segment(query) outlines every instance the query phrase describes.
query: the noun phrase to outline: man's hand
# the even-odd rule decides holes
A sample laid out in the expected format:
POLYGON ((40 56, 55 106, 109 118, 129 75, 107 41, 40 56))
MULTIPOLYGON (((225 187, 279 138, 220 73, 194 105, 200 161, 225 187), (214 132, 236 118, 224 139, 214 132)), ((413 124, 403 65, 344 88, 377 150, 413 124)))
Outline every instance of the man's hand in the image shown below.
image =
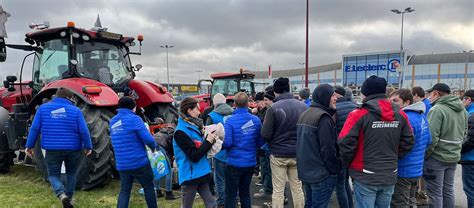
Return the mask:
POLYGON ((92 150, 88 150, 86 149, 85 151, 85 155, 86 157, 91 155, 92 154, 92 150))
POLYGON ((34 153, 33 149, 27 148, 25 150, 27 156, 31 157, 35 154, 34 153))

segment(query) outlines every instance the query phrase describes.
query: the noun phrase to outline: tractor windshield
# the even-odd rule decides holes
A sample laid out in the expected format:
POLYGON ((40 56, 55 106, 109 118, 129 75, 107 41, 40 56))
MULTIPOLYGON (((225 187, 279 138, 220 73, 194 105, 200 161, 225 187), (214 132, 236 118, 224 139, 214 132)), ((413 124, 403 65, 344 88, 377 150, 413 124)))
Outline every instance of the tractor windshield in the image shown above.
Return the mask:
POLYGON ((241 80, 233 78, 231 79, 215 79, 213 84, 212 87, 212 98, 215 94, 220 93, 226 96, 232 95, 232 96, 239 92, 238 83, 240 80, 240 91, 248 93, 250 93, 253 91, 252 88, 252 84, 250 81, 246 80, 241 80))
MULTIPOLYGON (((123 46, 100 42, 89 42, 81 41, 76 43, 77 75, 96 80, 108 85, 119 85, 131 79, 133 75, 130 69, 130 64, 128 56, 124 56, 127 52, 125 47, 123 46)), ((70 46, 67 39, 54 39, 44 42, 44 48, 35 59, 33 80, 41 86, 53 81, 70 77, 74 77, 74 72, 69 70, 70 50, 70 46)))
POLYGON ((101 42, 79 42, 76 46, 77 62, 78 60, 77 69, 78 75, 96 80, 108 85, 118 85, 132 78, 132 73, 130 69, 130 64, 127 54, 125 47, 101 42))
POLYGON ((44 50, 35 57, 40 59, 38 60, 35 59, 34 72, 34 81, 42 86, 43 85, 50 82, 61 79, 62 75, 68 71, 68 63, 69 57, 68 52, 69 48, 66 40, 62 39, 53 39, 55 40, 46 41, 44 44, 44 50))

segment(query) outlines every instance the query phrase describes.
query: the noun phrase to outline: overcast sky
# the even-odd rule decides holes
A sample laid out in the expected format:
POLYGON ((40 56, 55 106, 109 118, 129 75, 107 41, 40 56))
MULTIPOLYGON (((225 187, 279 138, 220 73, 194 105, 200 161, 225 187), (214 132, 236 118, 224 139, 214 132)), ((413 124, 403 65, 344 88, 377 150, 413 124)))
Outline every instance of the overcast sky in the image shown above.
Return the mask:
MULTIPOLYGON (((138 74, 139 79, 166 82, 166 53, 160 46, 164 44, 175 45, 169 52, 169 60, 170 74, 173 82, 196 83, 198 78, 197 69, 202 70, 201 78, 207 78, 211 73, 237 71, 241 67, 251 70, 266 70, 270 63, 274 70, 301 68, 305 58, 305 24, 306 0, 162 0, 158 1, 142 0, 113 1, 109 0, 40 0, 0 0, 0 5, 11 14, 6 24, 8 35, 7 43, 24 44, 24 34, 31 31, 28 27, 28 23, 49 21, 52 27, 65 26, 67 21, 74 21, 77 27, 91 28, 99 13, 103 27, 108 27, 109 31, 131 36, 143 34, 145 38, 142 56, 132 56, 132 63, 145 66, 138 74)), ((389 11, 394 8, 402 10, 407 7, 413 7, 416 11, 405 16, 404 47, 416 54, 457 52, 474 49, 474 0, 468 0, 345 0, 310 0, 310 52, 309 65, 313 66, 340 62, 343 54, 398 50, 400 46, 400 36, 401 16, 389 11)), ((9 49, 7 62, 0 64, 0 76, 14 74, 20 69, 20 65, 25 53, 9 49)), ((28 71, 26 77, 31 77, 28 71)))

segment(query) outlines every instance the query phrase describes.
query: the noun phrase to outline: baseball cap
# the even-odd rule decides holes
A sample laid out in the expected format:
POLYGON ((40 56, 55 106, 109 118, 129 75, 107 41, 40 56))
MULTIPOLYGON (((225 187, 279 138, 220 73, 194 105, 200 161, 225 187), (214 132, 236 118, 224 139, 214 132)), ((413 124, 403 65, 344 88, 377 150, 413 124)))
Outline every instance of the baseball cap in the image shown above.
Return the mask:
POLYGON ((442 92, 450 94, 448 93, 452 92, 450 90, 450 88, 447 84, 443 83, 438 83, 436 84, 432 87, 433 88, 427 90, 428 93, 430 93, 435 90, 442 92))

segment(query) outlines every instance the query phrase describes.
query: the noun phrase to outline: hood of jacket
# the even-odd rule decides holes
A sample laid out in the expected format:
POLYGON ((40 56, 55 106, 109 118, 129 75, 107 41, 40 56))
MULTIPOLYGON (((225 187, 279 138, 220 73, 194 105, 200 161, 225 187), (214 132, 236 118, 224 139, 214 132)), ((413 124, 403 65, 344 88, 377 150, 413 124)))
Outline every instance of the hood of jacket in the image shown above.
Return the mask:
POLYGON ((438 105, 444 105, 450 108, 454 111, 456 112, 460 112, 464 110, 465 108, 459 97, 452 95, 447 95, 441 97, 435 101, 433 102, 433 106, 438 105))
POLYGON ((232 114, 234 110, 228 105, 224 103, 220 104, 218 104, 214 109, 215 112, 223 116, 231 115, 232 114))
POLYGON ((425 104, 421 101, 419 102, 417 102, 403 108, 404 111, 415 111, 421 113, 422 113, 426 112, 426 108, 425 104))
POLYGON ((387 112, 396 110, 397 107, 389 101, 385 94, 375 94, 373 95, 367 96, 363 101, 362 108, 366 109, 371 113, 376 116, 377 120, 392 121, 393 121, 394 118, 387 113, 387 112))

